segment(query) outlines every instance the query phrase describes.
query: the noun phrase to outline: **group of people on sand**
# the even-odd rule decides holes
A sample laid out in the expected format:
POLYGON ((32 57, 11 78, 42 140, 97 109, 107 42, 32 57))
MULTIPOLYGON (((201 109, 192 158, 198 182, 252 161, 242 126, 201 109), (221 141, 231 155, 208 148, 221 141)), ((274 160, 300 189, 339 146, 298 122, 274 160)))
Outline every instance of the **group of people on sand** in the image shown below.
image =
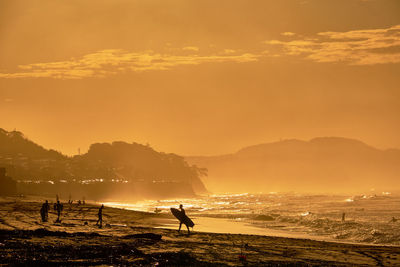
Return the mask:
MULTIPOLYGON (((47 222, 48 220, 48 214, 50 209, 50 205, 49 204, 47 199, 44 204, 43 202, 40 212, 42 222, 47 222)), ((57 220, 54 222, 59 223, 62 221, 60 219, 61 213, 63 209, 63 203, 62 205, 58 199, 56 203, 54 203, 54 209, 57 213, 57 220)))
MULTIPOLYGON (((85 205, 85 200, 82 201, 80 200, 77 201, 78 206, 82 204, 85 205)), ((73 204, 74 200, 69 199, 71 200, 68 201, 68 204, 71 204, 69 205, 73 204)))
MULTIPOLYGON (((42 205, 40 211, 42 222, 47 222, 48 220, 48 214, 50 209, 50 205, 47 199, 42 205)), ((63 210, 63 205, 59 200, 57 196, 57 201, 54 205, 54 209, 57 213, 57 219, 54 223, 61 223, 61 213, 63 210)), ((104 204, 102 204, 98 210, 98 219, 95 225, 100 227, 98 228, 102 228, 103 222, 103 214, 104 204)), ((186 225, 188 231, 188 235, 190 235, 190 230, 188 224, 186 224, 183 220, 179 219, 179 223, 180 221, 178 232, 180 232, 183 223, 184 224, 186 225)), ((181 217, 182 218, 187 217, 184 209, 182 204, 180 204, 179 209, 181 217)), ((68 204, 72 204, 71 200, 68 204)))
MULTIPOLYGON (((50 205, 47 199, 42 205, 40 211, 42 222, 47 222, 48 220, 48 214, 50 209, 50 205)), ((58 202, 54 203, 54 209, 57 213, 57 219, 54 223, 61 223, 61 214, 63 210, 63 204, 59 201, 57 196, 57 201, 58 202)), ((99 209, 98 212, 98 219, 96 225, 98 225, 101 229, 102 227, 103 220, 102 218, 104 205, 102 204, 99 209)), ((78 205, 81 205, 80 201, 78 201, 78 205)), ((73 203, 69 201, 69 205, 73 203)))

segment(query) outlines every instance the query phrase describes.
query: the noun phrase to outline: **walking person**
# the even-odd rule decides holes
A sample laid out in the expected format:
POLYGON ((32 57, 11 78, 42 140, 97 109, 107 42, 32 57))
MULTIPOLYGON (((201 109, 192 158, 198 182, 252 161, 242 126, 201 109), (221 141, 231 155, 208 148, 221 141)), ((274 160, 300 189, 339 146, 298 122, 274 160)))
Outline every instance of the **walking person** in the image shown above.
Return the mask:
MULTIPOLYGON (((187 217, 184 208, 183 210, 183 206, 181 203, 179 207, 181 214, 182 218, 183 218, 187 217)), ((180 221, 179 229, 178 232, 180 232, 182 224, 183 224, 183 221, 180 221)), ((188 225, 186 224, 185 224, 187 228, 188 232, 188 235, 190 235, 190 230, 188 225)))
POLYGON ((96 225, 99 225, 99 228, 102 228, 102 220, 103 222, 102 217, 102 212, 104 207, 103 203, 102 206, 99 208, 98 213, 98 222, 97 220, 96 225))
POLYGON ((55 208, 57 212, 57 218, 56 223, 61 223, 60 217, 61 215, 62 209, 63 211, 63 206, 60 202, 59 199, 55 205, 55 208))

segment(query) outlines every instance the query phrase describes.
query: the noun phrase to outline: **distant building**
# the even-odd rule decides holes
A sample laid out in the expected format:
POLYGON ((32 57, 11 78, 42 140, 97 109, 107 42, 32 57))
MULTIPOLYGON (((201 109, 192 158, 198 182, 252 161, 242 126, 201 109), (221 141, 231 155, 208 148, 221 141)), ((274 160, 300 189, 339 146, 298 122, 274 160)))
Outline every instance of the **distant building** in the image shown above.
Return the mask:
POLYGON ((6 176, 6 169, 4 168, 0 168, 0 195, 12 195, 16 194, 17 189, 16 185, 16 181, 15 181, 10 177, 6 176))

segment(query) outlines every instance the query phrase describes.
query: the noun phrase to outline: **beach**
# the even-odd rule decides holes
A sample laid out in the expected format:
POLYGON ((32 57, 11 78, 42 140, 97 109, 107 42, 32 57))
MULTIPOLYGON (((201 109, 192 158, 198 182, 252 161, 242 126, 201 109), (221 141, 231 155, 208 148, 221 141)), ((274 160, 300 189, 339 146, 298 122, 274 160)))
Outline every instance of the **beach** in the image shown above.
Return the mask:
POLYGON ((65 203, 60 223, 55 223, 57 216, 51 205, 48 222, 41 222, 39 211, 44 199, 36 197, 27 197, 23 198, 1 198, 0 203, 0 264, 107 265, 167 266, 237 266, 303 265, 326 266, 367 265, 392 266, 400 264, 400 246, 374 245, 320 241, 309 239, 240 234, 196 232, 196 225, 191 235, 187 235, 185 226, 180 233, 176 230, 179 225, 172 215, 167 213, 160 214, 105 207, 103 211, 103 228, 96 227, 98 206, 93 203, 82 205, 65 203), (176 223, 176 229, 167 229, 162 226, 176 223))

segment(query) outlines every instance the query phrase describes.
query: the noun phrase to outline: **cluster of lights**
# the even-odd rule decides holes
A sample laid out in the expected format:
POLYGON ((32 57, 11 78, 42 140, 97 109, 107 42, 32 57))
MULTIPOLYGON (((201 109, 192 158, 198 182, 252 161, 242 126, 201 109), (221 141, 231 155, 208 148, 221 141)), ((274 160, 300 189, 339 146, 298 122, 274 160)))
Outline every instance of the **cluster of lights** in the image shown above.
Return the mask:
MULTIPOLYGON (((28 184, 32 183, 36 184, 47 183, 54 185, 57 182, 62 183, 77 182, 81 184, 85 184, 100 183, 105 181, 104 179, 100 178, 95 178, 97 179, 92 179, 80 180, 72 179, 71 181, 63 179, 57 180, 45 180, 47 181, 41 180, 17 180, 18 183, 24 183, 28 184)), ((128 183, 128 180, 118 179, 111 179, 111 182, 116 183, 128 183)))

